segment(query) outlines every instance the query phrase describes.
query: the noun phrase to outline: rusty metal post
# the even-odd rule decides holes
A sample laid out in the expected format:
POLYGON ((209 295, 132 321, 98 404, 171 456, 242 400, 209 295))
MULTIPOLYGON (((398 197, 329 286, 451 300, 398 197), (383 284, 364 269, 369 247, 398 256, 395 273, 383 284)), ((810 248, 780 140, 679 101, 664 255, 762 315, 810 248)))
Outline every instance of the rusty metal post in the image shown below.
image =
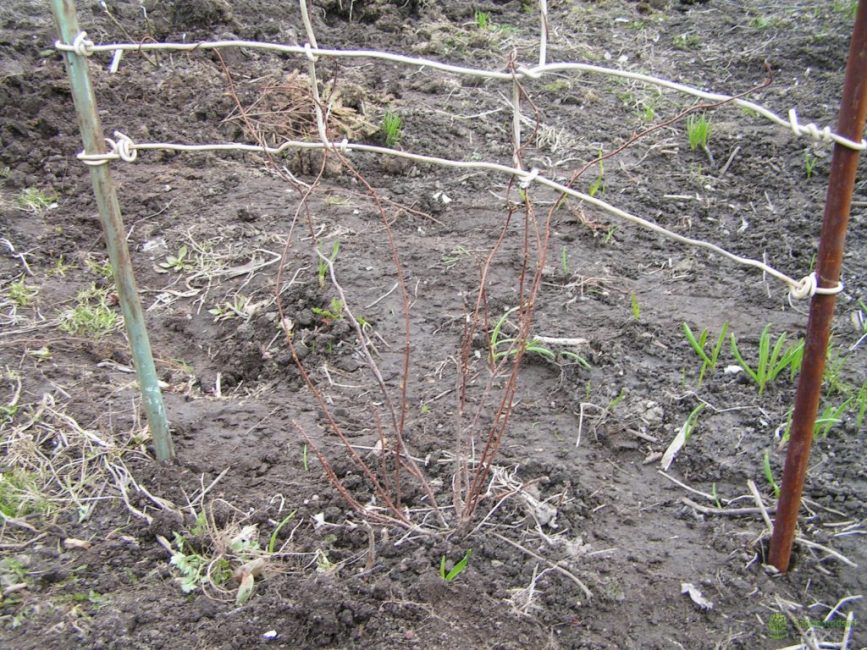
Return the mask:
MULTIPOLYGON (((835 295, 816 294, 812 298, 807 328, 803 363, 797 389, 791 433, 769 555, 770 563, 783 573, 788 570, 806 471, 808 464, 824 373, 826 351, 829 339, 836 301, 835 295)), ((859 157, 859 151, 835 143, 817 259, 817 287, 836 287, 840 277, 842 257, 859 157)), ((850 48, 837 131, 839 135, 856 142, 862 141, 867 109, 867 0, 861 0, 858 7, 850 48)))
MULTIPOLYGON (((126 231, 122 221, 119 204, 108 164, 90 166, 93 185, 127 333, 131 347, 144 407, 158 460, 163 461, 174 458, 174 450, 168 427, 168 422, 145 324, 125 237, 126 231)), ((101 154, 107 151, 97 110, 86 57, 74 52, 64 52, 73 98, 85 149, 88 154, 101 154)), ((61 42, 71 44, 79 33, 79 28, 74 0, 51 0, 51 7, 61 42)))

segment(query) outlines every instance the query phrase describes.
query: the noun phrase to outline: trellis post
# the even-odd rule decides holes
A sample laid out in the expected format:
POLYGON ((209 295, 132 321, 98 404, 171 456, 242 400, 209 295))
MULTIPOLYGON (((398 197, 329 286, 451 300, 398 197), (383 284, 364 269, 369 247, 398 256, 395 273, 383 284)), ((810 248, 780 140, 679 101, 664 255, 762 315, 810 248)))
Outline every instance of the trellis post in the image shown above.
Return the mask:
MULTIPOLYGON (((89 169, 121 307, 150 431, 154 442, 156 457, 160 462, 174 458, 174 450, 168 426, 168 422, 133 272, 118 200, 108 164, 92 164, 89 169)), ((107 151, 98 114, 85 51, 66 51, 64 54, 80 131, 86 154, 102 154, 107 151)), ((49 0, 61 43, 73 44, 80 33, 74 0, 49 0)))
MULTIPOLYGON (((823 380, 826 354, 836 302, 836 295, 816 293, 812 298, 807 327, 803 360, 797 391, 788 450, 769 553, 769 562, 783 574, 788 570, 806 471, 808 464, 823 380)), ((816 267, 818 288, 836 287, 840 278, 843 251, 860 151, 835 142, 816 267)), ((855 142, 862 141, 867 105, 867 0, 860 0, 852 36, 836 133, 855 142)))

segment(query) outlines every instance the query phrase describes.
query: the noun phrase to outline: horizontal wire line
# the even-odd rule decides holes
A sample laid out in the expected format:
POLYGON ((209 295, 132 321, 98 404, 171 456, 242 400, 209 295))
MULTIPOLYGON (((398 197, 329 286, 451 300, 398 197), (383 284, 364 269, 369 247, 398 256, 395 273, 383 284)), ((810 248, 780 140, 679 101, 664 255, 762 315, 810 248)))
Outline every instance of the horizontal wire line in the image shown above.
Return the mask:
POLYGON ((148 51, 163 50, 187 52, 235 47, 257 49, 303 55, 308 57, 367 58, 392 62, 423 68, 429 68, 453 74, 512 82, 516 76, 538 78, 546 74, 576 71, 630 79, 665 88, 701 99, 716 102, 727 102, 753 111, 779 126, 789 129, 796 135, 806 135, 818 140, 831 141, 856 150, 864 150, 867 146, 867 141, 856 142, 832 132, 829 127, 818 127, 814 124, 799 124, 795 110, 790 110, 788 120, 757 103, 723 94, 707 92, 691 86, 640 73, 575 62, 550 63, 529 68, 519 67, 515 72, 486 70, 444 63, 428 59, 372 50, 351 50, 312 48, 308 45, 288 45, 242 40, 222 40, 191 43, 120 43, 96 45, 89 41, 83 47, 56 42, 55 49, 87 55, 120 50, 135 51, 148 51))

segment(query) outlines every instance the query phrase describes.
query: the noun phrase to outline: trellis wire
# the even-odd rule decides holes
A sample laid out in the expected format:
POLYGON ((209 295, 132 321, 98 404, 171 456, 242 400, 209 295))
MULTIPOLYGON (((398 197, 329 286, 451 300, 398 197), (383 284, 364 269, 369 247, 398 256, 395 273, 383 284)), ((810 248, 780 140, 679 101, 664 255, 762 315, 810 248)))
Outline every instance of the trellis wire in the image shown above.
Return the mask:
POLYGON ((544 63, 547 37, 547 3, 541 0, 540 65, 526 69, 512 61, 508 73, 454 65, 427 59, 371 50, 333 50, 319 48, 304 0, 299 1, 307 39, 305 46, 298 46, 238 40, 189 43, 120 43, 97 45, 87 39, 85 32, 78 33, 72 45, 56 42, 57 49, 87 56, 100 52, 163 50, 188 51, 234 47, 245 47, 305 55, 308 61, 308 79, 313 100, 319 142, 294 141, 288 140, 275 147, 237 143, 225 143, 190 145, 175 143, 133 143, 128 137, 116 132, 114 140, 106 140, 111 150, 104 154, 80 154, 78 158, 91 166, 118 159, 133 163, 139 150, 169 150, 187 152, 220 151, 256 152, 277 155, 289 149, 330 149, 344 152, 356 151, 396 157, 446 167, 493 171, 517 176, 524 188, 535 182, 593 205, 612 215, 650 230, 682 244, 712 251, 735 263, 755 268, 788 285, 791 298, 802 299, 818 293, 827 294, 842 291, 842 285, 830 288, 818 288, 814 273, 797 280, 763 262, 734 254, 712 243, 677 234, 641 217, 626 212, 606 202, 540 175, 538 169, 524 170, 519 159, 521 139, 520 77, 536 79, 554 72, 575 71, 590 72, 637 80, 710 101, 732 103, 749 109, 778 125, 790 128, 794 134, 837 143, 855 150, 865 149, 867 141, 855 142, 831 132, 830 128, 800 123, 794 108, 790 110, 788 121, 759 104, 731 96, 703 91, 690 86, 643 74, 580 63, 544 63), (466 76, 512 81, 511 102, 513 117, 513 167, 494 162, 453 160, 370 145, 330 141, 327 136, 325 116, 317 82, 316 59, 320 56, 356 58, 365 57, 466 76))

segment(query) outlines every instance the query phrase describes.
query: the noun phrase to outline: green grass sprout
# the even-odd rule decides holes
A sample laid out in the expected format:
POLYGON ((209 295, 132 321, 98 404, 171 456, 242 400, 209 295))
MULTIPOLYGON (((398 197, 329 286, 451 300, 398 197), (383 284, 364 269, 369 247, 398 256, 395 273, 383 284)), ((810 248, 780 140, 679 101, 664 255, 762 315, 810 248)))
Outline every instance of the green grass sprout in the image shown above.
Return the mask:
POLYGON ((738 346, 736 336, 732 334, 730 340, 732 353, 740 366, 751 380, 758 385, 760 395, 763 394, 769 383, 773 381, 784 371, 788 369, 792 380, 799 370, 803 358, 804 344, 803 339, 785 349, 786 333, 781 334, 771 346, 770 323, 763 328, 759 340, 757 365, 754 369, 744 358, 738 346))
POLYGON ((468 549, 461 560, 455 564, 451 570, 447 570, 447 560, 444 554, 441 558, 440 569, 439 573, 442 579, 447 582, 452 582, 466 569, 472 553, 472 549, 468 549))

